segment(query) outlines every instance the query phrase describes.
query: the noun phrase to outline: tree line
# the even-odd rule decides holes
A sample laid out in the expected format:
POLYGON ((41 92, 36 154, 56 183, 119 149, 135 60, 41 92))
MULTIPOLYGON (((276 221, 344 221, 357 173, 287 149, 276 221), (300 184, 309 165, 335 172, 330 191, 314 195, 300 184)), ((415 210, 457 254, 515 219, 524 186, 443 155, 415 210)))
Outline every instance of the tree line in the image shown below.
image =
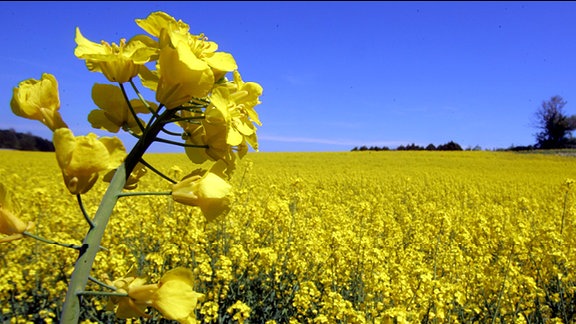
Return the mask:
MULTIPOLYGON (((520 151, 539 149, 572 149, 576 148, 576 138, 572 136, 572 132, 576 129, 576 115, 567 115, 564 110, 567 103, 561 96, 556 95, 547 100, 543 101, 535 113, 534 127, 539 131, 534 135, 536 139, 536 143, 531 145, 521 146, 512 146, 506 149, 497 149, 497 150, 520 151)), ((443 151, 454 151, 463 150, 460 145, 452 141, 435 147, 432 143, 425 147, 414 144, 404 145, 397 146, 396 150, 425 150, 432 151, 436 150, 443 151)), ((385 146, 381 147, 375 146, 362 146, 355 147, 350 151, 386 151, 391 149, 385 146)), ((479 146, 466 150, 481 150, 479 146)))
POLYGON ((54 146, 52 142, 43 138, 33 135, 30 133, 22 133, 18 132, 13 129, 6 130, 0 130, 0 149, 11 149, 27 151, 39 151, 54 152, 54 146))
MULTIPOLYGON (((430 144, 425 147, 414 144, 414 143, 406 145, 402 145, 398 146, 395 150, 402 151, 407 150, 424 151, 422 150, 433 151, 463 151, 462 147, 457 143, 451 140, 450 142, 436 146, 434 144, 430 144)), ((391 149, 386 146, 379 147, 377 146, 361 146, 359 147, 355 147, 350 151, 386 151, 391 149)), ((478 147, 474 149, 479 149, 478 147)))

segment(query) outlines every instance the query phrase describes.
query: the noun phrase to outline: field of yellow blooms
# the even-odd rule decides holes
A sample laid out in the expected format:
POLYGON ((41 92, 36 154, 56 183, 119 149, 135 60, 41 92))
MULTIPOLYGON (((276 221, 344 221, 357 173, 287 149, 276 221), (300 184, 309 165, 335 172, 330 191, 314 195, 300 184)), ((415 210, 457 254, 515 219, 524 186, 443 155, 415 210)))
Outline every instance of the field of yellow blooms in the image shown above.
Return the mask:
MULTIPOLYGON (((231 213, 207 224, 199 209, 174 203, 170 196, 138 196, 119 199, 92 271, 92 276, 103 282, 124 276, 132 267, 155 283, 164 272, 181 265, 193 270, 197 291, 204 294, 196 312, 199 323, 543 323, 568 323, 576 320, 576 183, 576 157, 496 152, 389 152, 291 153, 249 153, 238 166, 233 182, 234 192, 231 213)), ((77 251, 27 238, 0 245, 0 323, 57 323, 77 251)), ((80 244, 88 228, 74 197, 66 189, 53 153, 0 151, 0 180, 13 191, 20 205, 22 220, 35 222, 33 234, 64 243, 80 244)), ((176 180, 195 169, 184 154, 146 154, 146 160, 176 180)), ((104 297, 84 297, 81 318, 83 323, 127 322, 115 319, 104 297)), ((137 191, 169 191, 171 186, 151 172, 141 179, 137 191)), ((108 184, 100 182, 82 198, 89 214, 94 213, 108 184)), ((128 322, 168 323, 152 312, 152 317, 128 322)), ((97 285, 90 283, 88 288, 99 290, 97 285)))

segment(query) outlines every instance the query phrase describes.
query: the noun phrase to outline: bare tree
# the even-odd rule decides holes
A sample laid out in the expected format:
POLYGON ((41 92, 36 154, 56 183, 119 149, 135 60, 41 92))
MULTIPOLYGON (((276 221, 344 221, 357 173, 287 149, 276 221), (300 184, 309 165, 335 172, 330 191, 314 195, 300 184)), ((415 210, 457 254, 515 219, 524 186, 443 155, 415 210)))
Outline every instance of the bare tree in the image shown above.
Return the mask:
POLYGON ((561 96, 557 95, 547 101, 543 101, 541 106, 536 112, 536 127, 541 131, 536 134, 537 143, 535 147, 543 149, 563 148, 570 147, 572 141, 571 132, 576 129, 576 116, 566 116, 563 110, 567 102, 561 97, 561 96))

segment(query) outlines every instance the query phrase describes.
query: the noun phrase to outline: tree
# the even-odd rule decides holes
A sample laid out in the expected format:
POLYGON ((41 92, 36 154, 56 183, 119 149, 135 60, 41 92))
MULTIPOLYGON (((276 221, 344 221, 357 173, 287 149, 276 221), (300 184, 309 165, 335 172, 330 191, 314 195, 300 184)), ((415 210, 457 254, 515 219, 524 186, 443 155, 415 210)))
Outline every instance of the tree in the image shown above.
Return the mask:
POLYGON ((453 141, 449 141, 451 142, 437 146, 437 150, 442 151, 461 151, 463 150, 461 146, 457 143, 453 141))
POLYGON ((547 101, 543 101, 541 106, 536 112, 536 127, 541 130, 536 135, 537 142, 536 147, 542 149, 546 149, 565 148, 570 147, 573 142, 571 136, 571 132, 576 129, 576 116, 567 116, 563 110, 567 102, 561 97, 561 96, 557 95, 547 101))
POLYGON ((30 133, 23 133, 17 132, 13 129, 4 130, 0 128, 0 149, 12 149, 28 151, 54 151, 54 146, 51 141, 41 138, 30 133))

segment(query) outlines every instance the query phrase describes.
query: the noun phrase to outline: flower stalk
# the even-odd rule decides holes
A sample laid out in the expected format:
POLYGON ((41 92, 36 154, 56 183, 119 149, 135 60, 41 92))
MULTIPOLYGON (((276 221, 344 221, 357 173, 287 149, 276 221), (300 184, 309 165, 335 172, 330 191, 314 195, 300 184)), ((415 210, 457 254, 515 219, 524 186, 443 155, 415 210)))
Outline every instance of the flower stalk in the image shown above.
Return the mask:
POLYGON ((92 221, 92 226, 86 235, 82 245, 73 271, 62 311, 62 323, 78 323, 80 315, 80 300, 89 279, 91 269, 107 226, 117 201, 121 194, 130 174, 145 152, 154 141, 161 130, 164 121, 172 118, 175 112, 174 110, 165 110, 153 124, 146 128, 142 136, 125 159, 124 163, 119 166, 115 173, 92 221))

